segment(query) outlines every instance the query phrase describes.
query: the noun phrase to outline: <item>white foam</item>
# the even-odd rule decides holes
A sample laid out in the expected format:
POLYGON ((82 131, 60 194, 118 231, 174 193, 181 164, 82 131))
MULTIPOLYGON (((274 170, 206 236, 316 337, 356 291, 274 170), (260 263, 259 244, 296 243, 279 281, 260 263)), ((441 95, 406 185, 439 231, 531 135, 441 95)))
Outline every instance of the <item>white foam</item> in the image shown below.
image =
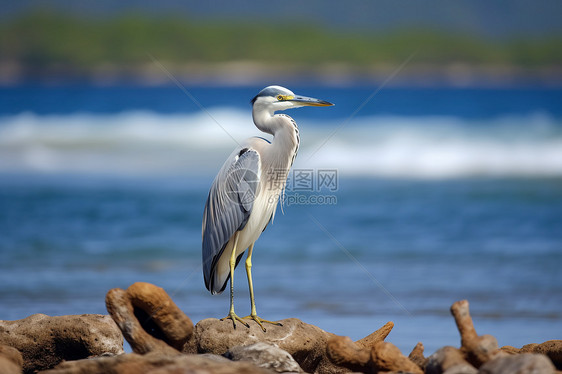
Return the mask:
MULTIPOLYGON (((539 114, 526 116, 506 116, 495 119, 472 121, 451 117, 379 117, 358 118, 349 123, 338 120, 321 124, 308 120, 300 120, 301 146, 295 167, 337 169, 343 175, 416 178, 452 178, 477 176, 526 177, 562 177, 562 125, 558 120, 539 114)), ((0 117, 0 172, 47 173, 160 174, 189 174, 193 172, 214 174, 231 150, 249 136, 262 135, 252 124, 250 114, 246 111, 224 108, 205 113, 165 115, 149 112, 130 112, 108 115, 83 114, 61 115, 38 115, 30 113, 0 117)))
POLYGON ((525 117, 506 117, 485 121, 465 121, 454 118, 375 118, 367 130, 365 126, 342 129, 329 144, 320 148, 312 147, 314 152, 304 157, 308 165, 319 169, 323 165, 330 165, 346 174, 391 177, 448 178, 478 176, 515 177, 539 177, 562 176, 562 127, 547 117, 539 115, 525 117))

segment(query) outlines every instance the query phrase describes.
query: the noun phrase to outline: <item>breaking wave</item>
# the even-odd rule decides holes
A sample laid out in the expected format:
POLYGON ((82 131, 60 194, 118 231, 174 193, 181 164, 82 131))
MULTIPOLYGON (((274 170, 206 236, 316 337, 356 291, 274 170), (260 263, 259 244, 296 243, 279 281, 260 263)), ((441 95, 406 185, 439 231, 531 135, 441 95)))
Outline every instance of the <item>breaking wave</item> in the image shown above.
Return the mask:
MULTIPOLYGON (((505 116, 489 119, 473 120, 454 117, 412 117, 382 116, 360 117, 347 122, 343 118, 321 123, 308 120, 299 120, 298 115, 294 113, 300 127, 301 145, 295 167, 337 169, 343 175, 409 178, 456 178, 482 176, 499 177, 562 177, 562 124, 559 119, 540 113, 523 116, 505 116)), ((247 137, 259 135, 247 110, 216 108, 207 113, 166 115, 153 112, 125 112, 118 114, 93 114, 41 115, 29 113, 0 117, 0 173, 66 173, 120 175, 187 175, 195 173, 214 174, 232 149, 247 137)))

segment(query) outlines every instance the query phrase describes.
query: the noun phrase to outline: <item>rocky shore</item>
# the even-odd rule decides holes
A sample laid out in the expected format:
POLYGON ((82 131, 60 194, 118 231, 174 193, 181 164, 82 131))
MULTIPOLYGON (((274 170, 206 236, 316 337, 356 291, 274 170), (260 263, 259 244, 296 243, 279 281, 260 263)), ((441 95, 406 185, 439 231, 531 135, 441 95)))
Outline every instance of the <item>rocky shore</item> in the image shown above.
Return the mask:
POLYGON ((126 290, 112 289, 107 293, 106 304, 109 315, 79 315, 54 317, 38 314, 16 321, 0 321, 0 374, 41 372, 46 374, 127 373, 331 373, 358 372, 362 373, 467 374, 562 373, 562 340, 553 340, 538 344, 529 344, 519 348, 509 346, 499 347, 494 336, 477 334, 470 316, 468 302, 464 300, 453 303, 451 310, 460 334, 460 347, 445 346, 426 358, 422 342, 418 343, 407 357, 392 343, 384 341, 394 326, 391 321, 364 338, 354 342, 347 337, 335 335, 294 318, 279 321, 283 326, 270 325, 265 334, 257 324, 250 323, 250 329, 242 326, 234 329, 230 320, 205 319, 195 325, 176 305, 163 289, 148 283, 135 283, 126 290), (134 353, 123 353, 123 337, 129 342, 134 353))

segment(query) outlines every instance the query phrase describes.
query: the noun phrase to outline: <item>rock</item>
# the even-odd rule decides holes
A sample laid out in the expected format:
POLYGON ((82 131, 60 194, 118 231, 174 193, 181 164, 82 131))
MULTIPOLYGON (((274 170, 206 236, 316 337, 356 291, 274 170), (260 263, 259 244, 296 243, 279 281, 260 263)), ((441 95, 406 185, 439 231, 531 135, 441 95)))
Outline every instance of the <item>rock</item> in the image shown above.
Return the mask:
POLYGON ((555 368, 551 361, 546 356, 541 354, 524 353, 522 354, 512 355, 500 357, 489 361, 482 366, 477 374, 548 374, 555 373, 555 368))
MULTIPOLYGON (((23 359, 22 355, 17 349, 10 346, 4 345, 0 345, 0 357, 10 361, 20 368, 20 372, 23 365, 23 359)), ((2 372, 4 371, 0 371, 0 373, 2 372)))
POLYGON ((22 372, 22 367, 18 365, 8 358, 1 355, 0 356, 0 373, 5 374, 21 374, 22 372))
POLYGON ((371 334, 355 342, 361 347, 366 348, 372 348, 375 344, 379 342, 384 341, 394 327, 394 322, 390 321, 383 326, 371 334))
POLYGON ((408 359, 408 357, 404 356, 396 346, 391 343, 382 341, 375 344, 371 351, 371 357, 375 370, 380 371, 390 371, 405 372, 415 374, 423 374, 423 371, 414 363, 408 359))
POLYGON ((335 365, 346 368, 352 371, 359 372, 367 372, 372 370, 371 352, 372 348, 365 348, 352 341, 349 337, 339 336, 334 336, 328 340, 326 349, 329 360, 335 365))
POLYGON ((109 291, 106 296, 106 306, 108 311, 135 353, 143 354, 151 352, 159 352, 165 355, 172 355, 179 354, 178 350, 174 348, 166 342, 163 333, 155 323, 151 323, 151 319, 145 315, 142 318, 144 326, 138 321, 139 309, 135 315, 135 309, 126 291, 116 288, 109 291), (150 331, 150 334, 146 331, 150 331))
POLYGON ((457 348, 449 346, 445 346, 437 351, 435 353, 428 357, 426 367, 426 374, 443 374, 445 373, 450 374, 456 373, 457 374, 474 374, 478 372, 478 370, 465 360, 463 353, 457 348))
POLYGON ((520 353, 520 349, 512 346, 503 346, 499 349, 503 352, 511 355, 520 353))
POLYGON ((548 356, 558 370, 562 370, 562 340, 551 340, 540 344, 529 344, 522 347, 519 351, 521 353, 539 353, 544 354, 548 356))
MULTIPOLYGON (((132 285, 127 289, 127 293, 131 302, 135 309, 139 309, 144 312, 148 319, 154 322, 160 330, 164 337, 165 342, 179 351, 191 337, 193 332, 193 324, 189 317, 182 312, 163 289, 149 283, 137 282, 132 285)), ((139 321, 143 326, 143 320, 139 321)), ((136 311, 137 316, 139 311, 136 311)))
POLYGON ((289 353, 274 345, 260 342, 247 346, 240 346, 231 348, 224 356, 234 361, 246 361, 250 362, 256 366, 270 370, 279 373, 302 373, 303 371, 298 364, 289 353))
POLYGON ((21 353, 16 349, 12 347, 4 345, 0 345, 0 373, 5 374, 22 374, 23 360, 21 353))
POLYGON ((63 360, 74 360, 110 354, 114 355, 123 353, 123 338, 118 328, 109 316, 95 314, 62 316, 52 317, 42 314, 35 314, 24 319, 13 321, 0 321, 0 343, 10 346, 20 351, 23 358, 23 371, 27 373, 51 368, 63 360))
POLYGON ((347 337, 335 336, 328 341, 327 348, 327 354, 330 361, 336 365, 354 371, 366 373, 383 371, 384 372, 392 371, 422 374, 423 370, 403 355, 397 347, 390 343, 379 341, 369 348, 363 348, 358 344, 347 337))
POLYGON ((172 356, 163 355, 159 352, 153 352, 143 355, 134 353, 117 356, 65 362, 61 363, 53 369, 41 373, 46 374, 173 374, 253 374, 271 374, 270 371, 257 367, 248 362, 233 362, 223 357, 210 355, 202 355, 180 354, 172 356))
POLYGON ((345 368, 354 371, 370 372, 373 368, 373 364, 371 358, 371 351, 376 344, 384 341, 394 326, 394 322, 387 322, 385 325, 369 335, 355 342, 351 341, 351 339, 347 337, 333 335, 328 341, 326 348, 328 359, 323 361, 317 369, 318 372, 339 372, 338 368, 345 368))
POLYGON ((234 329, 231 320, 206 319, 199 322, 195 327, 194 334, 195 348, 198 353, 210 353, 222 355, 234 347, 251 345, 258 342, 262 342, 275 345, 290 354, 305 372, 314 372, 321 362, 328 361, 326 355, 326 345, 328 340, 333 334, 328 333, 313 325, 307 324, 297 319, 292 318, 280 321, 283 326, 270 325, 264 333, 257 323, 251 323, 249 328, 241 325, 234 329))
POLYGON ((497 340, 492 335, 486 335, 478 336, 475 330, 469 311, 469 305, 467 300, 462 300, 454 303, 451 308, 451 313, 453 314, 456 324, 461 336, 461 348, 467 361, 477 368, 497 355, 501 352, 498 347, 497 340))
POLYGON ((420 342, 419 341, 409 355, 408 358, 424 371, 426 367, 427 363, 427 358, 424 357, 424 347, 422 343, 420 342))
POLYGON ((471 374, 478 373, 478 370, 473 367, 474 366, 468 365, 456 365, 443 372, 443 374, 471 374))

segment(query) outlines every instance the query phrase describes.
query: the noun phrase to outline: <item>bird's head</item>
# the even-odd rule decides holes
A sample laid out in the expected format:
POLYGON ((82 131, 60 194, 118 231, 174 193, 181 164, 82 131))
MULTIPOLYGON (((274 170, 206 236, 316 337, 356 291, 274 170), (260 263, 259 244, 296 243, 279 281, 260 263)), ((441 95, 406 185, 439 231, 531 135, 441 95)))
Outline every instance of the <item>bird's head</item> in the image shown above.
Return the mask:
POLYGON ((286 88, 279 86, 273 85, 265 88, 258 93, 251 101, 254 107, 259 106, 261 110, 266 110, 272 113, 292 108, 296 108, 306 106, 332 106, 332 103, 314 98, 307 97, 296 94, 286 88))

